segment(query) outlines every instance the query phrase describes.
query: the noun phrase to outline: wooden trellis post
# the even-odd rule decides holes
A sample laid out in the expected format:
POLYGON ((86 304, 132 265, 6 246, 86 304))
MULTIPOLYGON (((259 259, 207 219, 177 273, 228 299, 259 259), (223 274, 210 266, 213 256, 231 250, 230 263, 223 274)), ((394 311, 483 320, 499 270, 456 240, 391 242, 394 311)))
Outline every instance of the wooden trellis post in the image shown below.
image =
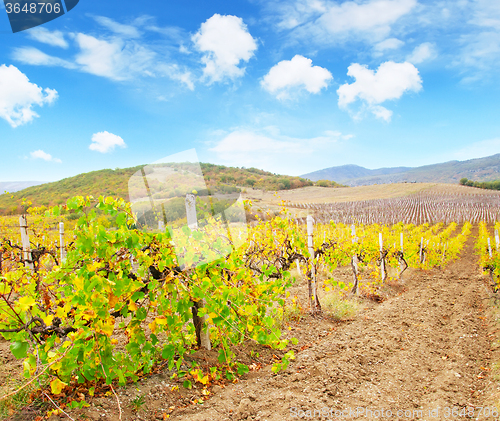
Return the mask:
POLYGON ((386 274, 385 261, 385 257, 383 251, 383 240, 382 233, 379 233, 379 237, 380 257, 380 265, 381 277, 382 281, 385 281, 387 275, 386 274))
POLYGON ((23 257, 26 267, 28 267, 32 270, 34 270, 34 266, 32 261, 32 257, 30 248, 30 244, 29 235, 27 230, 28 226, 26 215, 22 215, 19 219, 23 249, 23 257))
MULTIPOLYGON (((351 291, 352 294, 358 296, 359 294, 359 281, 358 277, 359 271, 359 266, 360 260, 358 254, 355 252, 351 258, 351 269, 352 267, 354 281, 354 285, 351 291)), ((353 244, 357 243, 356 230, 355 226, 353 223, 351 226, 351 232, 352 242, 353 244)))
POLYGON ((60 244, 60 257, 61 263, 65 261, 66 259, 66 254, 64 240, 64 223, 62 222, 59 223, 60 244))
POLYGON ((310 306, 312 314, 316 314, 322 311, 319 304, 319 300, 317 296, 316 280, 316 276, 314 262, 315 255, 314 250, 313 242, 314 220, 312 216, 308 214, 307 219, 308 248, 310 259, 310 275, 308 281, 310 306))
MULTIPOLYGON (((206 299, 203 299, 198 302, 194 302, 194 305, 192 309, 193 317, 193 321, 196 330, 197 340, 199 339, 199 345, 203 348, 211 351, 211 344, 210 340, 209 327, 206 321, 208 317, 205 315, 201 317, 198 316, 198 310, 205 307, 206 303, 206 299)), ((186 196, 185 203, 187 219, 187 224, 191 230, 197 230, 198 228, 196 209, 196 198, 194 194, 187 194, 186 196)))

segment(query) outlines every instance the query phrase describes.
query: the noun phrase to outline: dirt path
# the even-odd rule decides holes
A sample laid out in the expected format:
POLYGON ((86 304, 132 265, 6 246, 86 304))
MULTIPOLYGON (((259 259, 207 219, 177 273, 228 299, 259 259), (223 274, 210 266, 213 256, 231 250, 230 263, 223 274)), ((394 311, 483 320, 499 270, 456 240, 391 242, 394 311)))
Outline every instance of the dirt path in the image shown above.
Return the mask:
MULTIPOLYGON (((495 338, 493 316, 488 308, 490 294, 486 280, 480 273, 473 248, 477 227, 468 241, 460 259, 444 269, 435 269, 427 272, 415 270, 408 272, 404 292, 381 303, 367 306, 353 322, 335 324, 330 321, 307 318, 295 327, 301 350, 285 372, 273 375, 269 366, 259 371, 251 371, 244 379, 223 388, 216 386, 212 391, 212 397, 203 404, 190 404, 186 391, 178 397, 170 391, 172 384, 168 376, 161 374, 118 391, 124 412, 122 420, 224 421, 229 420, 279 421, 299 419, 332 420, 356 419, 375 420, 384 419, 401 420, 414 419, 429 420, 462 419, 500 419, 496 414, 479 415, 480 406, 491 405, 498 384, 489 370, 495 361, 500 361, 500 355, 493 342, 495 338), (137 412, 131 411, 129 404, 133 397, 142 394, 146 397, 143 408, 137 412), (446 409, 454 406, 459 408, 470 407, 470 412, 448 413, 446 409), (187 402, 187 408, 177 409, 187 402)), ((112 396, 91 401, 92 406, 82 412, 71 412, 75 419, 118 421, 116 402, 112 396)))
POLYGON ((285 373, 274 375, 265 370, 256 377, 228 386, 202 406, 191 408, 168 419, 198 421, 253 420, 328 419, 325 414, 333 415, 329 419, 465 419, 465 413, 448 415, 447 407, 475 407, 468 413, 479 419, 498 419, 498 416, 482 417, 477 407, 485 405, 487 399, 485 389, 491 387, 487 372, 492 362, 492 336, 488 334, 487 298, 489 294, 484 278, 480 275, 473 251, 473 238, 470 238, 460 259, 443 270, 436 269, 426 272, 415 271, 407 280, 408 291, 366 311, 354 322, 342 326, 315 345, 299 353, 285 373), (359 407, 358 416, 348 412, 350 407, 354 412, 359 407))

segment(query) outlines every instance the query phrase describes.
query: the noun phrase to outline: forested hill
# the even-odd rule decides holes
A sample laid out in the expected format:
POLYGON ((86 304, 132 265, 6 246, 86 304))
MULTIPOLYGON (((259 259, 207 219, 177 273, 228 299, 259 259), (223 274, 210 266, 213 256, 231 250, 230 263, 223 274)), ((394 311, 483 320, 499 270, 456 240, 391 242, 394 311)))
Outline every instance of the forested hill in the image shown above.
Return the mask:
MULTIPOLYGON (((145 166, 139 166, 123 169, 107 169, 85 173, 58 181, 30 187, 11 194, 0 194, 0 215, 19 213, 23 199, 30 201, 35 206, 51 206, 65 203, 67 199, 75 195, 114 196, 129 200, 128 185, 130 177, 145 166)), ((201 162, 201 168, 208 188, 214 191, 238 191, 248 187, 269 191, 293 189, 317 184, 326 187, 338 187, 337 183, 322 180, 316 183, 304 178, 276 174, 254 168, 247 168, 229 167, 201 162)))

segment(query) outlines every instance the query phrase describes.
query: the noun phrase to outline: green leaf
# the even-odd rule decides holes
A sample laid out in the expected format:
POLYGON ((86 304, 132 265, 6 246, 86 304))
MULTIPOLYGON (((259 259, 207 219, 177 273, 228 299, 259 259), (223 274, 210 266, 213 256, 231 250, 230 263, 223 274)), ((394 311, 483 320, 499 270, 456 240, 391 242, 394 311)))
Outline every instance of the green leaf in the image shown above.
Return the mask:
POLYGON ((143 307, 142 307, 138 309, 136 313, 136 318, 139 320, 145 320, 147 315, 147 310, 143 307))
POLYGON ((168 360, 172 359, 175 354, 175 347, 172 345, 167 345, 169 344, 165 345, 162 351, 162 358, 166 360, 168 360))
POLYGON ((249 367, 247 365, 239 363, 237 363, 237 371, 240 376, 249 372, 249 367))
POLYGON ((225 363, 226 362, 226 358, 225 353, 223 349, 220 349, 218 357, 218 361, 222 363, 225 363))
POLYGON ((27 356, 27 352, 29 348, 29 344, 28 342, 20 341, 16 341, 10 345, 10 348, 12 353, 17 359, 21 359, 26 357, 27 356))
POLYGON ((187 380, 186 379, 183 383, 184 388, 189 389, 193 388, 192 387, 192 385, 191 381, 187 380))

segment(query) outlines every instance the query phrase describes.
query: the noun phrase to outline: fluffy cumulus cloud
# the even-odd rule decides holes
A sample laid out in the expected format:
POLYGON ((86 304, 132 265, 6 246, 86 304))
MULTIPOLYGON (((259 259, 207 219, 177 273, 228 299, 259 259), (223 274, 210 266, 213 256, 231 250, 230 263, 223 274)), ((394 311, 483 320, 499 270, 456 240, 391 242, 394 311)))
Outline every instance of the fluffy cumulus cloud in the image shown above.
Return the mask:
POLYGON ((233 79, 243 76, 245 69, 244 67, 239 67, 241 61, 247 62, 253 57, 254 53, 257 49, 257 43, 248 31, 242 19, 236 16, 215 14, 200 26, 199 31, 191 37, 196 49, 204 54, 202 58, 202 62, 205 66, 203 71, 205 79, 210 83, 221 81, 226 78, 233 79))
POLYGON ((266 74, 261 82, 261 86, 279 99, 289 98, 291 89, 305 89, 307 92, 317 94, 322 89, 327 87, 329 82, 333 77, 327 69, 317 66, 312 66, 312 60, 297 54, 290 60, 284 60, 272 67, 267 75, 266 74))
POLYGON ((418 64, 427 61, 431 60, 437 57, 437 53, 434 44, 427 42, 425 42, 416 47, 411 54, 407 57, 406 61, 414 64, 418 64))
POLYGON ((27 35, 32 39, 37 41, 43 43, 53 46, 64 48, 68 48, 69 45, 65 38, 63 33, 57 30, 55 31, 51 31, 43 27, 36 27, 27 31, 27 35))
POLYGON ((107 153, 113 151, 116 147, 125 148, 127 147, 124 141, 121 137, 105 131, 93 134, 92 138, 92 142, 89 147, 90 150, 96 151, 102 153, 107 153))
POLYGON ((40 159, 49 162, 61 163, 62 162, 60 159, 52 157, 53 156, 47 153, 42 150, 37 150, 32 152, 31 151, 30 155, 32 159, 40 159))
POLYGON ((377 71, 371 70, 366 66, 355 63, 348 67, 348 75, 355 79, 354 83, 341 85, 337 91, 339 98, 338 103, 339 107, 344 108, 358 100, 362 101, 374 115, 386 121, 390 121, 392 115, 391 111, 380 105, 385 101, 398 99, 406 92, 417 92, 421 90, 422 86, 422 82, 417 68, 412 64, 407 62, 399 63, 388 61, 380 65, 377 71))
POLYGON ((52 104, 58 97, 57 91, 49 88, 43 89, 35 84, 30 82, 27 76, 14 66, 0 65, 0 117, 7 121, 13 128, 31 122, 34 118, 39 116, 33 109, 34 106, 43 106, 46 104, 52 104))

